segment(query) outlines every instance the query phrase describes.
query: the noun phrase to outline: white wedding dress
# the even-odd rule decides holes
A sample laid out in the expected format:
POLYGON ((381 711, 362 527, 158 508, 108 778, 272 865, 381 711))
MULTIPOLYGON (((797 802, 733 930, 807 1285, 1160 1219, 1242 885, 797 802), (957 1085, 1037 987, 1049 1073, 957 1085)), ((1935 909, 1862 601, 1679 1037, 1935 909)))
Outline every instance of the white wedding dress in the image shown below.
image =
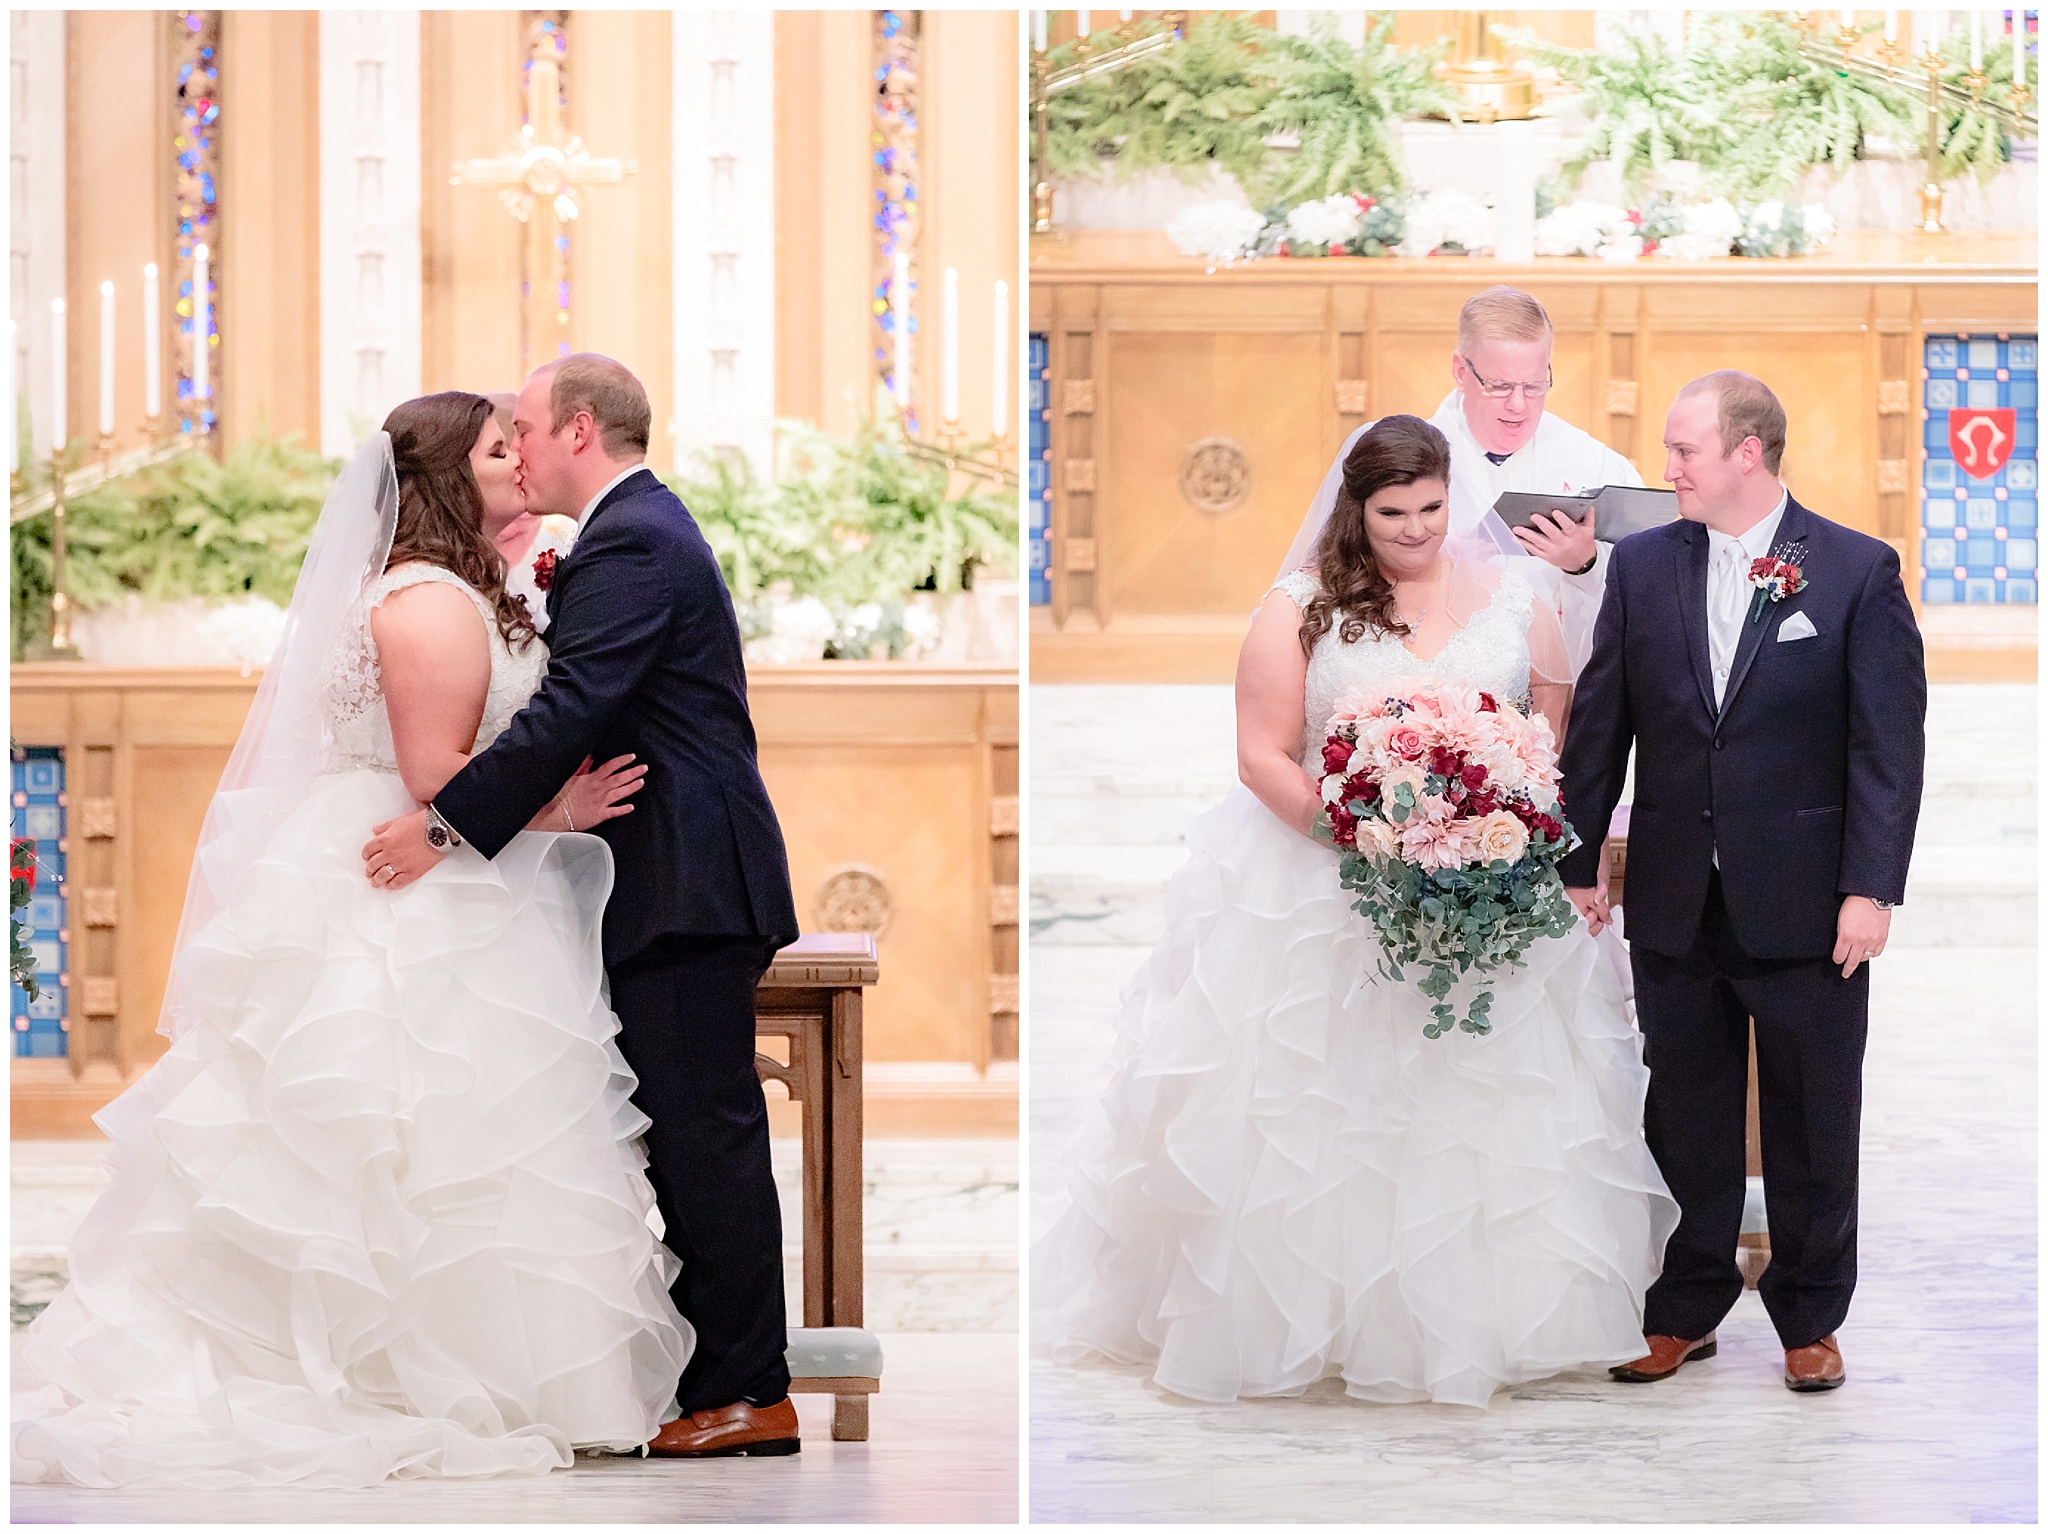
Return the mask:
MULTIPOLYGON (((1376 974, 1374 934, 1338 883, 1338 852, 1294 832, 1242 786, 1188 827, 1189 859, 1169 885, 1165 936, 1124 990, 1109 1086, 1079 1138, 1067 1205, 1035 1252, 1034 1324, 1063 1363, 1094 1356, 1150 1365, 1159 1386, 1199 1401, 1294 1395, 1331 1376, 1360 1400, 1485 1405, 1497 1389, 1582 1365, 1619 1363, 1642 1355, 1641 1302, 1678 1216, 1639 1129, 1647 1077, 1615 965, 1581 923, 1562 939, 1538 939, 1523 967, 1493 973, 1492 1033, 1424 1038, 1428 998, 1376 974)), ((1305 763, 1320 777, 1321 726, 1341 697, 1413 679, 1455 678, 1504 698, 1529 692, 1532 587, 1510 564, 1436 656, 1421 661, 1391 635, 1343 643, 1333 623, 1307 665, 1305 763)), ((1278 586, 1304 607, 1316 584, 1300 572, 1278 586)))
POLYGON ((469 592, 490 630, 492 677, 475 750, 490 744, 540 683, 545 647, 508 648, 480 596, 446 570, 411 564, 366 588, 326 672, 327 769, 176 960, 187 1021, 164 1057, 98 1117, 113 1141, 111 1184, 74 1237, 68 1286, 31 1327, 21 1355, 33 1394, 15 1398, 12 1478, 91 1485, 361 1487, 392 1477, 534 1475, 571 1464, 576 1446, 635 1449, 666 1419, 694 1338, 667 1295, 676 1259, 652 1236, 634 1079, 613 1041, 618 1023, 603 999, 599 927, 612 876, 609 849, 594 836, 521 833, 494 861, 459 847, 415 885, 391 895, 368 884, 359 854, 372 825, 415 808, 399 776, 366 613, 394 589, 429 580, 469 592))

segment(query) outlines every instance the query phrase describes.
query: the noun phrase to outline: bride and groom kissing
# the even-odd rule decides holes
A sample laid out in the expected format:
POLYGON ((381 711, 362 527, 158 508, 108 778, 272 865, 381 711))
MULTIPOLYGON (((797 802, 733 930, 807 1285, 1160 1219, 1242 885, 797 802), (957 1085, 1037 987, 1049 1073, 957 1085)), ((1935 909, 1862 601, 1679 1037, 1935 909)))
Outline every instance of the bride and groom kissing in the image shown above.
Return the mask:
MULTIPOLYGON (((1892 548, 1811 512, 1779 480, 1786 415, 1761 380, 1728 370, 1681 389, 1665 423, 1666 472, 1681 518, 1612 547, 1588 655, 1573 654, 1558 586, 1500 530, 1460 519, 1458 434, 1412 416, 1387 416, 1349 439, 1242 648, 1236 685, 1240 788, 1188 826, 1188 860, 1168 889, 1165 935, 1124 991, 1106 1090, 1081 1133, 1065 1209, 1038 1245, 1035 1328, 1064 1364, 1099 1357, 1147 1366, 1159 1386, 1199 1401, 1296 1395, 1329 1377, 1359 1400, 1486 1405, 1495 1391, 1594 1364, 1630 1384, 1663 1380, 1716 1352, 1716 1329, 1740 1296, 1747 1066, 1754 1024, 1771 1259, 1759 1286, 1793 1391, 1832 1390, 1847 1378, 1838 1339, 1855 1280, 1858 1142, 1870 970, 1904 889, 1922 787, 1926 685, 1921 642, 1892 548), (1557 869, 1579 921, 1494 975, 1491 1032, 1427 1037, 1432 998, 1394 976, 1339 879, 1339 851, 1319 837, 1325 722, 1375 700, 1449 684, 1522 701, 1561 741, 1561 801, 1581 841, 1557 869), (1634 758, 1623 956, 1608 904, 1604 840, 1634 758)), ((1485 400, 1548 390, 1549 322, 1533 299, 1500 288, 1466 307, 1454 371, 1482 449, 1485 400)))
POLYGON ((788 1389, 780 1217, 754 1046, 754 990, 771 957, 798 933, 782 836, 759 773, 737 622, 715 558, 683 505, 645 465, 651 410, 640 382, 613 360, 582 354, 540 368, 519 393, 509 436, 485 396, 449 392, 403 403, 342 470, 312 538, 286 626, 202 832, 165 1003, 166 1055, 98 1118, 112 1141, 111 1182, 73 1241, 70 1284, 30 1330, 22 1361, 42 1389, 13 1425, 13 1478, 102 1486, 371 1485, 386 1478, 541 1473, 571 1464, 578 1447, 679 1456, 793 1454, 801 1445, 788 1389), (508 594, 495 538, 525 516, 573 516, 580 534, 548 584, 545 643, 525 602, 508 594))

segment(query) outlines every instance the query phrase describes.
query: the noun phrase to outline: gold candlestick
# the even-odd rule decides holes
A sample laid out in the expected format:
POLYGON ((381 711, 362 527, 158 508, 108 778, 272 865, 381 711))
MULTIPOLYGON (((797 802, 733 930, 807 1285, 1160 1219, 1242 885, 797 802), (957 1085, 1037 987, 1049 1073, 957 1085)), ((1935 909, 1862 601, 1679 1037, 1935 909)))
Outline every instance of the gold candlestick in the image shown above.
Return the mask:
POLYGON ((1927 96, 1927 178, 1920 190, 1921 232, 1935 235, 1947 232, 1942 224, 1943 194, 1939 176, 1941 113, 1941 75, 1945 62, 1937 51, 1930 49, 1922 61, 1928 77, 1927 96))

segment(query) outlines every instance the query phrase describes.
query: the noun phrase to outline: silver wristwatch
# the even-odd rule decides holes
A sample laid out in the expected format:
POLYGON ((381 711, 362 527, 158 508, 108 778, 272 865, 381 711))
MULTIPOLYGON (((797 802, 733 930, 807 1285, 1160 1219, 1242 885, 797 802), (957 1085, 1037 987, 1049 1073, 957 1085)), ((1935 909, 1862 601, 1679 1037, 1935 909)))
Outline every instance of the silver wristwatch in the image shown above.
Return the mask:
POLYGON ((426 810, 426 823, 425 832, 428 844, 438 852, 445 852, 453 847, 462 845, 462 838, 446 820, 435 807, 429 804, 426 810))
POLYGON ((1876 908, 1882 911, 1891 911, 1894 907, 1894 902, 1873 897, 1867 897, 1876 908))

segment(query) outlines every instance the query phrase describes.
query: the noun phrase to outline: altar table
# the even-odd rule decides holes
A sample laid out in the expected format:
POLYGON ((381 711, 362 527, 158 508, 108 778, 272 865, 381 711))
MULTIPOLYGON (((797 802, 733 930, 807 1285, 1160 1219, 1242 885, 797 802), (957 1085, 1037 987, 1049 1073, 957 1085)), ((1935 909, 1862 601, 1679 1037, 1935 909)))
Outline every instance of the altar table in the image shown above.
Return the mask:
POLYGON ((803 1328, 835 1330, 833 1337, 791 1335, 791 1368, 832 1369, 791 1378, 791 1391, 835 1396, 834 1439, 864 1441, 868 1435, 868 1396, 879 1389, 880 1351, 860 1328, 863 1320, 862 990, 880 980, 876 943, 867 933, 827 933, 802 936, 775 956, 756 993, 757 1041, 780 1044, 781 1057, 757 1051, 756 1067, 764 1083, 778 1081, 802 1107, 802 1258, 803 1328))

